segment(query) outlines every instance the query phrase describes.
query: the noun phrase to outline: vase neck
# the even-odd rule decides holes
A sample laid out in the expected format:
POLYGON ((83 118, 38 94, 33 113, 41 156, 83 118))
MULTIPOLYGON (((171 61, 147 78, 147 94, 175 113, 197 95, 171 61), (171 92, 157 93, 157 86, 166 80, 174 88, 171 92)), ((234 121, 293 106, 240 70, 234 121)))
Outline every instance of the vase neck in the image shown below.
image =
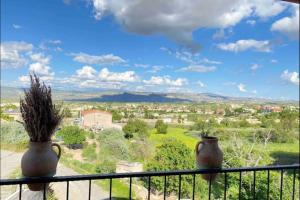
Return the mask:
POLYGON ((41 151, 47 149, 51 147, 52 141, 49 141, 45 142, 29 142, 29 148, 33 150, 41 151))

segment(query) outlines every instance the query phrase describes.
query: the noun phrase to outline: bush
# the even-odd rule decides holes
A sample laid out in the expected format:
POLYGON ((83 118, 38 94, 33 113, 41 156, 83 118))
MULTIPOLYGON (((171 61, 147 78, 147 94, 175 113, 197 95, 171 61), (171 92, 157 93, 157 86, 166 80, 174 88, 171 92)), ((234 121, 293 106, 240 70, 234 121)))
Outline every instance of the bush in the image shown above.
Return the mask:
POLYGON ((18 144, 27 141, 29 139, 26 132, 24 128, 20 123, 14 122, 5 122, 1 121, 1 127, 0 125, 1 135, 1 142, 3 143, 14 144, 18 144))
POLYGON ((166 124, 161 120, 157 120, 155 126, 155 127, 157 131, 157 133, 162 134, 166 134, 167 132, 168 125, 166 124))
POLYGON ((57 136, 62 138, 65 144, 68 145, 69 148, 82 148, 83 142, 84 142, 86 138, 85 137, 85 131, 77 126, 64 126, 59 132, 58 130, 57 136))
POLYGON ((147 129, 147 125, 144 121, 137 119, 133 120, 131 118, 123 128, 123 130, 125 134, 124 136, 128 139, 133 138, 134 135, 136 135, 141 138, 145 138, 149 136, 149 133, 147 129))
POLYGON ((115 129, 106 129, 99 134, 98 140, 101 145, 100 146, 99 159, 102 160, 114 160, 125 159, 123 160, 129 159, 129 148, 127 143, 128 141, 124 138, 124 134, 121 130, 115 129))

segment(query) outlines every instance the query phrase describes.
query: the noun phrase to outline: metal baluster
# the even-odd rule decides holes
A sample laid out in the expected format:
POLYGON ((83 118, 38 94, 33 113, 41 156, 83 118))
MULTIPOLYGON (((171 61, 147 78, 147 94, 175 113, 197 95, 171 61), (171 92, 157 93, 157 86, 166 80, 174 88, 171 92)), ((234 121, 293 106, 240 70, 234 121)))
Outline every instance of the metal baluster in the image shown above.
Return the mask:
POLYGON ((195 174, 193 174, 193 189, 192 193, 193 191, 192 195, 192 199, 194 200, 195 198, 195 174))
POLYGON ((256 193, 255 189, 256 191, 256 171, 253 171, 253 199, 255 200, 256 198, 256 194, 254 193, 256 193))
POLYGON ((130 181, 129 185, 130 183, 129 192, 129 199, 131 200, 131 196, 132 190, 131 192, 132 188, 132 177, 130 177, 130 181))
POLYGON ((112 198, 112 178, 110 178, 110 185, 109 198, 111 200, 112 198))
POLYGON ((180 200, 181 198, 181 175, 179 175, 179 187, 178 191, 179 195, 178 193, 178 199, 180 200))
POLYGON ((240 172, 239 175, 239 200, 241 199, 241 194, 242 180, 242 172, 240 172))
POLYGON ((295 196, 295 181, 296 173, 296 169, 294 169, 293 172, 293 189, 292 196, 292 200, 294 200, 295 196))
POLYGON ((211 199, 211 180, 212 176, 210 174, 209 185, 209 200, 211 199))
POLYGON ((69 181, 67 181, 67 187, 66 200, 70 199, 69 198, 69 181))
POLYGON ((280 183, 280 200, 282 200, 282 196, 283 190, 282 192, 283 186, 283 170, 281 170, 281 174, 280 183))
POLYGON ((151 185, 151 178, 152 177, 148 176, 148 200, 150 200, 150 193, 151 187, 150 189, 151 185))
POLYGON ((166 200, 166 186, 167 182, 166 175, 164 177, 164 200, 166 200))
POLYGON ((224 186, 224 200, 226 200, 226 196, 228 195, 226 195, 227 185, 227 174, 225 171, 225 175, 224 186))
POLYGON ((46 200, 46 183, 44 183, 43 192, 43 200, 46 200))
POLYGON ((88 199, 90 200, 91 198, 91 180, 89 180, 89 188, 88 199))
POLYGON ((268 181, 267 188, 267 200, 269 200, 269 195, 270 187, 269 189, 270 181, 270 170, 268 170, 267 173, 267 183, 268 181))
POLYGON ((19 187, 19 200, 23 199, 22 198, 22 184, 20 184, 19 187))

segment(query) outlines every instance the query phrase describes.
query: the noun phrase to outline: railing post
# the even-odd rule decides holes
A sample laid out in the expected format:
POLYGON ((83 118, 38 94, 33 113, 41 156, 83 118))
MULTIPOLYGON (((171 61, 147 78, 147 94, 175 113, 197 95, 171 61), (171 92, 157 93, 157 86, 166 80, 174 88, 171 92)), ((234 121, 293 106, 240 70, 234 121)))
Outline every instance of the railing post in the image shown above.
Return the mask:
POLYGON ((19 184, 19 200, 23 199, 22 198, 22 184, 19 184))
POLYGON ((240 172, 239 175, 239 200, 241 199, 241 194, 242 180, 242 172, 240 172))
POLYGON ((178 193, 178 199, 180 200, 181 198, 181 175, 179 175, 179 187, 178 191, 179 195, 178 193))
POLYGON ((167 181, 166 174, 164 177, 164 200, 166 200, 166 193, 167 181))
POLYGON ((196 175, 194 173, 193 175, 193 184, 192 197, 193 200, 195 199, 195 184, 196 178, 195 180, 196 175))
POLYGON ((111 200, 112 198, 112 178, 110 178, 110 185, 109 189, 110 187, 109 192, 109 199, 111 200))
POLYGON ((282 200, 283 186, 283 170, 281 170, 280 183, 280 200, 282 200))
POLYGON ((88 199, 90 200, 91 198, 91 180, 89 180, 89 188, 88 199))

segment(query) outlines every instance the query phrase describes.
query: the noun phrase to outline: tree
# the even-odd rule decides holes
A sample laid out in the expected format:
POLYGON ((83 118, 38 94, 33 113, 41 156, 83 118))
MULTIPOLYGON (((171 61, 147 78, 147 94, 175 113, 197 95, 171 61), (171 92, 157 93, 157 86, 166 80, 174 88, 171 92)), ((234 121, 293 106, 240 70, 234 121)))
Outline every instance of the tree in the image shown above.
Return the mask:
POLYGON ((86 138, 85 135, 85 131, 77 126, 66 126, 57 132, 57 137, 60 137, 69 148, 82 148, 84 142, 86 138))
POLYGON ((123 128, 123 130, 125 134, 125 138, 130 139, 131 137, 132 139, 134 135, 136 135, 141 138, 145 138, 149 136, 148 130, 147 129, 147 125, 144 121, 137 119, 130 119, 127 123, 123 128))
POLYGON ((157 131, 157 133, 162 134, 166 134, 167 132, 168 125, 166 124, 161 120, 157 120, 155 126, 155 127, 157 131))
MULTIPOLYGON (((175 139, 170 139, 165 141, 162 145, 157 148, 154 158, 147 164, 146 169, 149 171, 168 171, 172 170, 193 169, 194 167, 194 161, 191 150, 183 143, 175 139)), ((192 182, 192 176, 183 176, 181 182, 182 186, 181 197, 184 198, 190 197, 192 188, 190 183, 192 182)), ((178 192, 179 181, 177 176, 169 176, 167 182, 168 183, 167 192, 169 194, 178 192)), ((159 191, 163 191, 164 185, 164 180, 160 177, 152 177, 151 180, 151 185, 154 189, 159 191)))
POLYGON ((283 111, 279 113, 280 124, 283 131, 287 132, 292 130, 295 123, 296 118, 298 117, 297 113, 286 109, 284 110, 283 111))

